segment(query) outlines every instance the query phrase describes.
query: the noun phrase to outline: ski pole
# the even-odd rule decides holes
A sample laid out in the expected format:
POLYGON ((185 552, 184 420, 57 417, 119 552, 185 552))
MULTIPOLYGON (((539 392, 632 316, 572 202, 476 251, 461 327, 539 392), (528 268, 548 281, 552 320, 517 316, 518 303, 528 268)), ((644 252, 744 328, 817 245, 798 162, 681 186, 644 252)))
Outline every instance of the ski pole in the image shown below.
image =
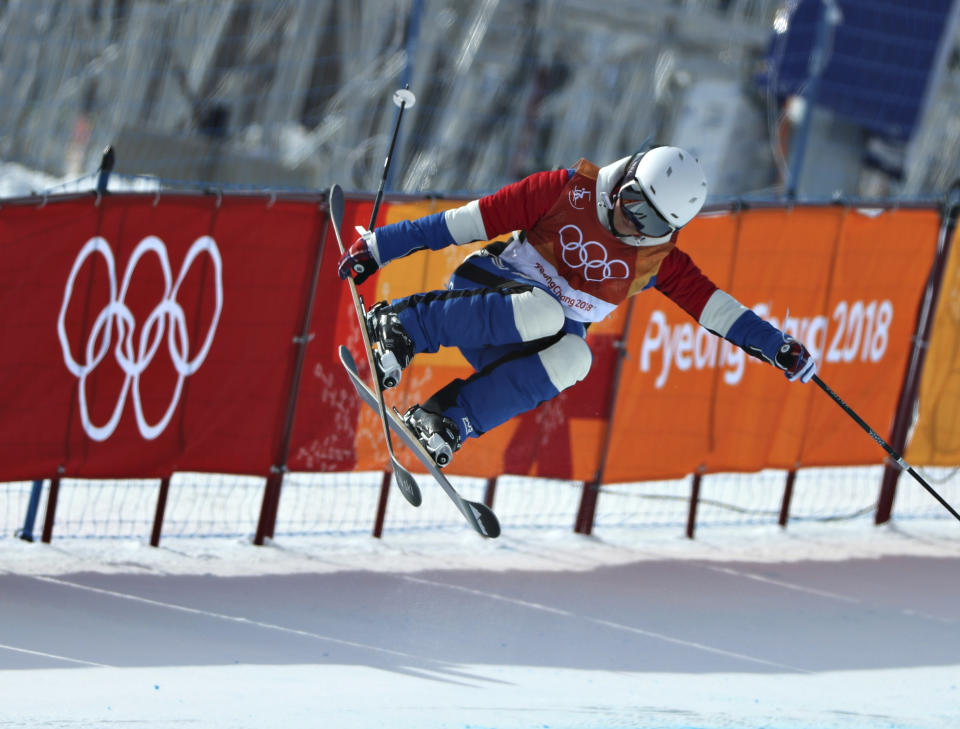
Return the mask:
MULTIPOLYGON (((377 379, 377 370, 369 338, 365 325, 366 312, 363 301, 352 278, 348 277, 347 282, 349 286, 359 321, 361 335, 378 403, 378 412, 383 429, 387 449, 398 485, 407 500, 414 506, 419 506, 421 502, 421 494, 415 479, 399 461, 394 452, 383 394, 377 379)), ((328 194, 328 209, 337 242, 341 255, 346 254, 340 231, 344 212, 344 196, 340 185, 333 184, 328 194)))
POLYGON ((381 203, 388 173, 401 122, 405 108, 414 106, 416 98, 407 85, 402 89, 398 89, 393 96, 393 102, 399 109, 389 149, 385 160, 381 179, 375 201, 368 229, 373 231, 381 203))
POLYGON ((869 435, 896 461, 901 468, 905 470, 912 476, 953 516, 960 522, 960 514, 918 473, 880 436, 818 376, 814 375, 812 379, 827 394, 869 435))

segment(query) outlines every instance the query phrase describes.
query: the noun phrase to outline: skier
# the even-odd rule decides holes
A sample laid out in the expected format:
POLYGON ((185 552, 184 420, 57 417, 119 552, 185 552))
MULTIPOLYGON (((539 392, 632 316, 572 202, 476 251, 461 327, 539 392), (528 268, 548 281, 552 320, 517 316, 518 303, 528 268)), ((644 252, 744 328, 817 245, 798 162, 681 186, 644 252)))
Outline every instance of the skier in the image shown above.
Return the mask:
POLYGON ((600 167, 581 159, 575 168, 539 172, 461 207, 362 233, 339 262, 339 275, 360 284, 385 263, 423 249, 433 250, 512 234, 468 256, 453 273, 446 288, 373 305, 366 317, 382 387, 396 386, 402 371, 418 352, 435 352, 441 346, 457 346, 476 371, 470 378, 451 381, 422 404, 412 406, 403 417, 439 465, 446 465, 465 440, 478 436, 553 397, 586 377, 593 357, 585 340, 587 325, 604 318, 629 296, 654 287, 690 314, 703 327, 784 371, 789 381, 809 382, 818 366, 805 346, 759 317, 713 283, 677 245, 679 230, 700 212, 707 194, 707 183, 699 161, 681 148, 660 145, 600 167))

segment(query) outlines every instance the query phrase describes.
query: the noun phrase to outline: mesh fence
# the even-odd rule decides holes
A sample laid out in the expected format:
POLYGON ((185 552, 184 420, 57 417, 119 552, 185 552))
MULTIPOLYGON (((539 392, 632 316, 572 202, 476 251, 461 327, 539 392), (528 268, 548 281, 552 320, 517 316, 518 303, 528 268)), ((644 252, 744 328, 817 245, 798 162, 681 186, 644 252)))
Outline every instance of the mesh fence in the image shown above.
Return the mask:
MULTIPOLYGON (((317 535, 367 535, 373 533, 384 475, 380 472, 316 474, 292 473, 285 476, 275 529, 276 538, 317 535)), ((266 479, 218 474, 176 473, 171 479, 161 537, 223 537, 252 538, 257 527, 266 479)), ((158 480, 115 480, 63 479, 59 487, 53 538, 130 538, 147 541, 151 536, 160 488, 158 480)), ((795 478, 788 521, 873 520, 883 472, 882 465, 856 468, 815 468, 799 470, 795 478)), ((708 474, 701 479, 696 527, 770 525, 778 523, 787 475, 786 471, 768 470, 753 474, 708 474)), ((675 527, 680 534, 687 525, 693 478, 666 481, 608 485, 601 488, 593 533, 602 534, 605 528, 675 527)), ((542 529, 573 529, 583 489, 581 482, 505 476, 496 481, 493 506, 506 533, 542 529)), ((463 517, 429 477, 417 476, 425 497, 421 508, 409 507, 391 483, 386 506, 384 532, 406 533, 430 530, 464 531, 463 517)), ((893 519, 950 519, 949 514, 912 478, 901 476, 894 506, 893 519)), ((0 539, 16 536, 25 524, 33 482, 0 483, 0 539)), ((924 475, 950 504, 960 503, 960 479, 957 469, 924 469, 924 475)), ((450 480, 467 499, 483 502, 488 485, 486 479, 455 477, 450 480)), ((41 490, 33 537, 39 540, 47 506, 48 483, 41 490)))

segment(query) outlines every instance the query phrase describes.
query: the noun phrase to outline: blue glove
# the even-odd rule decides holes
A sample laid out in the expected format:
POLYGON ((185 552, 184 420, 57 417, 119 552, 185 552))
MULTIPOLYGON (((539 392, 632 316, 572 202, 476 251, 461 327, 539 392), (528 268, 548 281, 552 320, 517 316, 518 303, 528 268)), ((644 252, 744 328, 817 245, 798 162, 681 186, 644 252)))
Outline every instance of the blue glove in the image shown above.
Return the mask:
POLYGON ((371 231, 367 231, 360 226, 356 226, 360 236, 351 246, 347 252, 340 260, 338 266, 338 274, 341 279, 345 279, 351 275, 356 284, 361 284, 380 267, 377 251, 375 234, 371 231))
POLYGON ((817 373, 817 362, 803 344, 788 335, 784 335, 783 341, 774 357, 773 364, 784 371, 787 378, 791 382, 799 379, 803 383, 807 382, 817 373))

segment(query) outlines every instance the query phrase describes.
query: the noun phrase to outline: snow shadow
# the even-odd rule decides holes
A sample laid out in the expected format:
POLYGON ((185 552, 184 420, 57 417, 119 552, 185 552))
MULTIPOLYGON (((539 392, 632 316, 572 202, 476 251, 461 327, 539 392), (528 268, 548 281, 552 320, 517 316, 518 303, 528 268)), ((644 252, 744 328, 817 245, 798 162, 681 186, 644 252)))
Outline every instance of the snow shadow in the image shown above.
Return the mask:
POLYGON ((462 665, 523 666, 642 673, 817 673, 827 671, 953 665, 960 650, 960 559, 909 556, 888 556, 874 559, 780 563, 713 562, 692 560, 644 561, 585 570, 553 571, 436 569, 402 574, 383 571, 348 571, 236 577, 83 573, 57 577, 0 574, 0 670, 99 665, 126 667, 323 664, 368 667, 446 682, 496 681, 467 674, 462 665))

